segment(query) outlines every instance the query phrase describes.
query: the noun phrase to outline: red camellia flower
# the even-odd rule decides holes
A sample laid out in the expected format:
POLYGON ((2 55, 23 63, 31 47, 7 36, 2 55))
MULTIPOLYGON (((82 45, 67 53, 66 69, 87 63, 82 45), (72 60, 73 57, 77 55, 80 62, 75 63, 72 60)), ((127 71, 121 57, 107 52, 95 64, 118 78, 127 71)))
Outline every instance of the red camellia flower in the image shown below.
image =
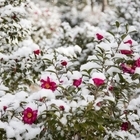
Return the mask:
POLYGON ((12 17, 10 18, 15 19, 17 18, 17 16, 14 12, 12 17))
POLYGON ((53 91, 55 91, 57 87, 56 83, 52 81, 51 81, 49 77, 47 77, 47 80, 41 79, 42 84, 41 85, 42 88, 49 89, 53 91))
POLYGON ((101 101, 96 104, 99 108, 100 107, 102 106, 102 102, 101 101))
POLYGON ((126 110, 123 111, 124 114, 128 114, 128 111, 126 110))
POLYGON ((109 91, 112 91, 113 90, 113 86, 110 86, 109 89, 109 91))
POLYGON ((61 63, 62 66, 66 66, 67 65, 67 61, 63 60, 61 63))
POLYGON ((80 86, 82 82, 82 78, 78 79, 74 79, 73 81, 73 85, 77 87, 79 87, 80 86))
POLYGON ((130 128, 129 127, 128 128, 129 124, 128 122, 123 122, 121 126, 121 130, 126 131, 130 128))
POLYGON ((98 40, 102 40, 104 38, 101 34, 97 33, 96 36, 98 40))
POLYGON ((132 45, 132 40, 128 40, 124 42, 124 44, 128 44, 132 45))
POLYGON ((121 67, 124 73, 134 74, 135 69, 136 67, 135 66, 123 63, 122 62, 121 67))
POLYGON ((129 55, 130 55, 134 52, 131 50, 120 50, 120 53, 122 54, 129 55))
POLYGON ((63 111, 65 110, 65 108, 62 104, 60 107, 59 105, 59 109, 63 111))
POLYGON ((94 78, 92 79, 94 83, 97 87, 98 87, 104 84, 105 81, 102 79, 98 78, 94 78))
POLYGON ((37 110, 33 110, 29 107, 25 109, 22 114, 23 114, 23 118, 22 118, 24 123, 29 124, 30 124, 34 123, 37 118, 37 113, 38 111, 37 110))
POLYGON ((136 67, 140 67, 140 58, 138 58, 135 62, 136 67))
POLYGON ((34 53, 35 55, 39 55, 40 54, 40 50, 38 49, 39 50, 35 50, 34 53))
POLYGON ((47 97, 43 97, 39 99, 40 102, 44 102, 46 98, 47 97))
POLYGON ((3 110, 6 111, 7 107, 8 106, 3 106, 3 110))

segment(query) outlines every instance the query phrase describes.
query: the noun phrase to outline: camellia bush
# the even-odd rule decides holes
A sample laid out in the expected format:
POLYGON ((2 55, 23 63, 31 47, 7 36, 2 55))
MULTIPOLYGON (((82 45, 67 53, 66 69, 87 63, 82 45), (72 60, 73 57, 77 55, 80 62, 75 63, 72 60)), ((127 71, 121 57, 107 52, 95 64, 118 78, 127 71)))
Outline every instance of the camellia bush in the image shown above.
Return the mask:
POLYGON ((114 24, 114 22, 112 21, 117 20, 121 22, 121 23, 128 24, 132 26, 136 26, 135 27, 138 32, 133 33, 133 38, 139 42, 140 42, 139 37, 139 32, 140 26, 139 22, 140 18, 139 19, 140 15, 139 13, 140 9, 140 1, 138 0, 126 0, 128 1, 122 0, 110 0, 109 2, 109 6, 107 6, 111 8, 107 9, 106 9, 105 13, 102 13, 101 16, 101 21, 98 22, 98 26, 103 28, 110 29, 108 30, 112 29, 113 26, 109 26, 114 24))
POLYGON ((30 1, 23 1, 19 0, 11 1, 3 0, 1 3, 0 16, 1 14, 0 25, 0 33, 1 37, 0 52, 0 82, 0 140, 81 140, 140 140, 140 122, 139 103, 140 99, 139 95, 140 81, 140 63, 139 44, 131 38, 131 33, 135 31, 132 27, 127 25, 123 26, 120 22, 114 21, 116 32, 102 30, 89 24, 82 25, 75 28, 71 28, 68 23, 62 23, 50 39, 44 38, 41 43, 41 38, 38 34, 34 39, 32 36, 35 32, 31 29, 34 25, 36 29, 36 24, 30 22, 32 17, 28 15, 28 10, 30 1), (34 41, 35 38, 40 39, 39 43, 34 41), (43 45, 44 39, 47 43, 43 45), (14 14, 15 18, 10 16, 14 14))
POLYGON ((39 4, 37 4, 33 2, 29 2, 26 7, 27 13, 28 11, 29 19, 32 23, 32 31, 31 36, 34 41, 34 42, 43 47, 44 44, 46 40, 46 38, 51 38, 52 35, 60 25, 61 21, 60 18, 60 14, 58 10, 58 7, 54 6, 49 3, 42 1, 40 1, 39 4), (43 41, 43 46, 42 44, 43 41))
POLYGON ((117 18, 119 18, 119 21, 126 23, 130 25, 131 25, 135 26, 138 31, 138 32, 133 35, 134 38, 139 42, 140 42, 139 38, 139 34, 140 24, 139 26, 140 18, 139 12, 140 8, 139 9, 140 5, 140 1, 136 0, 137 1, 133 0, 130 0, 126 2, 127 1, 121 0, 123 1, 112 1, 112 3, 116 8, 115 13, 116 11, 117 18))

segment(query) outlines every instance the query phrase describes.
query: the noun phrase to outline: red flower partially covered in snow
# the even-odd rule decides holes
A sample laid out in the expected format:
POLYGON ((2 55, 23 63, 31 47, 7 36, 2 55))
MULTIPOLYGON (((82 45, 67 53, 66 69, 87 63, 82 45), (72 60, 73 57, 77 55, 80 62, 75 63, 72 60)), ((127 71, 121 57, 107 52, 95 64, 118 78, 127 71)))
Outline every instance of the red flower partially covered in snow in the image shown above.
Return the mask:
POLYGON ((35 55, 39 55, 40 54, 40 50, 39 49, 34 51, 33 51, 35 55))
POLYGON ((58 107, 60 108, 59 109, 62 111, 66 110, 64 109, 66 108, 62 105, 58 107))
POLYGON ((7 106, 3 106, 3 110, 6 111, 7 110, 7 106))
POLYGON ((97 87, 98 87, 104 84, 105 81, 102 79, 98 78, 94 78, 92 79, 94 83, 97 87))
POLYGON ((41 86, 42 88, 49 89, 53 91, 55 91, 57 87, 56 83, 53 81, 52 82, 48 76, 46 80, 42 79, 41 80, 41 84, 42 82, 41 86))
POLYGON ((104 38, 103 35, 102 35, 98 33, 97 32, 96 36, 98 40, 102 40, 104 38))
POLYGON ((34 123, 37 118, 37 113, 38 111, 37 110, 33 110, 29 107, 25 109, 22 114, 23 114, 23 119, 22 117, 23 122, 27 124, 31 124, 34 123))
POLYGON ((130 128, 129 127, 128 128, 129 124, 128 122, 123 122, 121 126, 121 130, 126 131, 130 128))
POLYGON ((111 86, 107 89, 110 91, 112 91, 114 87, 112 86, 111 86))
POLYGON ((82 82, 82 78, 78 79, 74 79, 73 81, 73 85, 77 87, 79 87, 80 86, 82 82))
POLYGON ((128 40, 124 42, 124 44, 128 44, 132 45, 132 40, 128 40))
POLYGON ((63 60, 62 59, 61 64, 62 66, 66 66, 67 65, 67 61, 63 60))
POLYGON ((136 67, 140 67, 140 58, 138 58, 135 62, 136 67))
POLYGON ((123 63, 122 62, 121 67, 124 73, 134 74, 135 69, 136 67, 135 66, 123 63))
POLYGON ((131 50, 120 50, 120 53, 122 54, 129 55, 130 55, 134 52, 131 50))
POLYGON ((101 101, 96 104, 99 108, 100 107, 102 106, 102 102, 101 101))

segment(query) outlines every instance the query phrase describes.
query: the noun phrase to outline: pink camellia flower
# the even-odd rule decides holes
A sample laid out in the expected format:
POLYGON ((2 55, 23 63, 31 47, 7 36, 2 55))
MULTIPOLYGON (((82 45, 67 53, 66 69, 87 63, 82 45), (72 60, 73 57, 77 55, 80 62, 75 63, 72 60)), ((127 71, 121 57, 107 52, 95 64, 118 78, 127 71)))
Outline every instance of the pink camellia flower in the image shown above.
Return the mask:
POLYGON ((27 108, 22 112, 23 116, 22 121, 23 119, 23 122, 27 124, 31 124, 35 122, 37 118, 37 113, 38 111, 37 110, 33 110, 29 107, 27 108))
POLYGON ((106 82, 102 79, 98 78, 94 78, 92 79, 94 83, 97 87, 98 87, 104 84, 106 82))
POLYGON ((61 64, 62 66, 66 66, 67 65, 67 61, 63 60, 62 59, 61 64))
POLYGON ((41 87, 45 89, 49 89, 53 91, 55 91, 57 87, 56 83, 53 81, 52 82, 48 76, 46 80, 42 79, 41 80, 41 84, 42 82, 41 87))
POLYGON ((40 50, 39 49, 34 51, 33 51, 35 55, 39 55, 40 54, 40 50))
POLYGON ((79 87, 80 86, 82 82, 82 78, 78 79, 74 79, 73 81, 73 85, 77 87, 79 87))
POLYGON ((130 128, 129 127, 128 128, 129 124, 128 122, 123 122, 121 126, 121 130, 126 131, 130 128))
POLYGON ((140 58, 138 58, 135 62, 136 67, 140 67, 140 58))
POLYGON ((123 63, 122 62, 121 67, 124 73, 134 74, 135 69, 136 67, 135 66, 123 63))
POLYGON ((98 33, 97 32, 96 36, 98 40, 102 40, 104 38, 103 35, 102 35, 98 33))
POLYGON ((128 40, 124 42, 124 44, 128 44, 132 45, 132 40, 128 40))
POLYGON ((62 105, 58 107, 60 108, 59 109, 62 111, 66 110, 64 109, 66 108, 62 105))
POLYGON ((120 53, 122 54, 129 55, 130 55, 134 52, 131 50, 120 50, 120 53))

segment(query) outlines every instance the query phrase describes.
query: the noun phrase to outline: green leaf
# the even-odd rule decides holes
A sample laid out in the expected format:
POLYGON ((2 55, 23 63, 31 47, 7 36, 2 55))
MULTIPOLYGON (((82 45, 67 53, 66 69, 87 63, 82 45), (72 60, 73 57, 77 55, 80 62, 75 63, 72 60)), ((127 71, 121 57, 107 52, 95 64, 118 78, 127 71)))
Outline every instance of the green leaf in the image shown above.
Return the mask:
POLYGON ((92 68, 88 70, 85 69, 81 71, 83 71, 87 73, 88 75, 86 76, 90 75, 91 71, 92 73, 93 68, 92 68))
POLYGON ((127 35, 127 34, 123 34, 121 37, 122 41, 127 35))
POLYGON ((109 33, 113 36, 114 36, 116 35, 112 32, 110 31, 106 31, 109 33))
POLYGON ((130 25, 126 24, 125 26, 126 32, 127 34, 128 30, 128 26, 130 25))
POLYGON ((102 55, 104 52, 104 51, 100 46, 96 46, 98 47, 98 51, 97 49, 96 51, 98 55, 102 55))
POLYGON ((99 125, 98 128, 100 132, 104 132, 105 130, 103 126, 101 125, 99 125))
POLYGON ((120 63, 124 62, 125 59, 123 58, 118 58, 115 62, 116 64, 120 64, 120 63))
POLYGON ((133 74, 131 78, 133 79, 131 80, 135 80, 140 78, 140 74, 134 73, 136 74, 133 74))
POLYGON ((118 73, 118 75, 120 79, 120 83, 126 83, 126 81, 120 73, 118 73))
POLYGON ((56 72, 52 70, 45 70, 51 73, 55 73, 56 75, 56 72))
POLYGON ((120 24, 117 20, 115 23, 117 28, 119 28, 120 24))

